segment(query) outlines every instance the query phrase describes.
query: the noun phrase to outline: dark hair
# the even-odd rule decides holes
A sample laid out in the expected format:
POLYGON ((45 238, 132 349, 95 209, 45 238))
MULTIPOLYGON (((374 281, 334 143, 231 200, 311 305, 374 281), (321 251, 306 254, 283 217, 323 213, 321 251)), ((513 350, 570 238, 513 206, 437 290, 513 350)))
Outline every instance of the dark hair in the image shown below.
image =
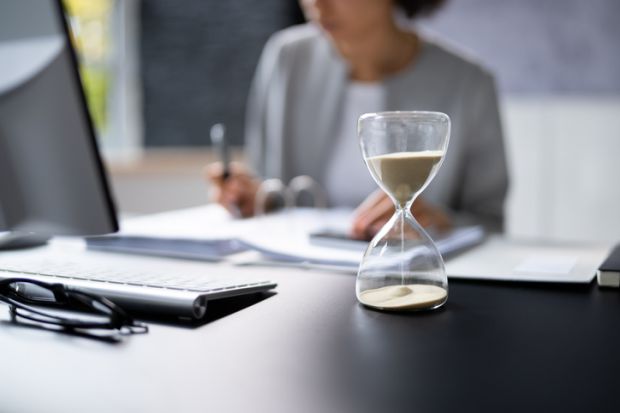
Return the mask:
POLYGON ((435 11, 442 6, 445 2, 445 0, 395 0, 395 4, 399 7, 403 9, 408 17, 412 18, 417 17, 424 15, 428 15, 435 11))

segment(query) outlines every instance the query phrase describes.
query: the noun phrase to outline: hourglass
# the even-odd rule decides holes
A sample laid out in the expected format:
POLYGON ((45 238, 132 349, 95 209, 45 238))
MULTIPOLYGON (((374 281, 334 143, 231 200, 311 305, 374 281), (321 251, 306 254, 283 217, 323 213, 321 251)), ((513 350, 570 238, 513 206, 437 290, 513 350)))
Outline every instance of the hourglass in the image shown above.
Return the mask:
POLYGON ((438 308, 446 302, 448 289, 447 278, 442 257, 431 238, 415 219, 411 212, 411 207, 415 199, 432 180, 441 165, 448 146, 450 131, 450 118, 441 112, 386 112, 363 114, 358 121, 358 131, 361 149, 366 164, 373 178, 395 204, 395 213, 371 241, 364 255, 358 271, 356 286, 357 299, 364 305, 381 310, 424 310, 438 308))

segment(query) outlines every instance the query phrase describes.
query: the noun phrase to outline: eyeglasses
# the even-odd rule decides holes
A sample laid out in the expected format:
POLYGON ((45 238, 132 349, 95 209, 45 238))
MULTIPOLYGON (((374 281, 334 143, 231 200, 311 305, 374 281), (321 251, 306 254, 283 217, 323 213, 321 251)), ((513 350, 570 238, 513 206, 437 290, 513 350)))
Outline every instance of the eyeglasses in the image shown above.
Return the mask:
POLYGON ((324 190, 320 184, 310 177, 305 175, 294 177, 286 186, 280 179, 274 178, 263 181, 256 192, 255 203, 255 214, 260 215, 272 212, 284 208, 288 208, 302 206, 309 206, 319 208, 325 208, 327 205, 327 198, 324 190))
POLYGON ((16 322, 20 318, 68 330, 106 330, 122 334, 138 334, 148 332, 148 326, 134 320, 121 308, 108 299, 93 294, 67 287, 59 283, 48 283, 33 279, 19 278, 11 278, 0 281, 0 301, 8 304, 12 322, 16 322), (79 317, 74 314, 66 317, 66 312, 76 310, 86 313, 84 317, 79 317), (62 309, 62 313, 57 312, 62 309))

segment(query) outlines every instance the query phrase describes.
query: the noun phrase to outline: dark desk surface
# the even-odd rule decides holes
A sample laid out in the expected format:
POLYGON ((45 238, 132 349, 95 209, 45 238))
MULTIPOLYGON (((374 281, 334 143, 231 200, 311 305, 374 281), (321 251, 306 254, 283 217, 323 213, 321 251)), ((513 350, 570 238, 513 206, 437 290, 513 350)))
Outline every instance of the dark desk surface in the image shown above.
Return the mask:
MULTIPOLYGON (((0 410, 10 412, 64 411, 291 412, 406 411, 429 412, 460 411, 620 411, 620 294, 617 290, 603 291, 594 285, 577 287, 451 282, 449 299, 445 309, 430 313, 394 314, 371 311, 356 304, 353 276, 299 270, 208 267, 214 271, 242 271, 259 277, 268 274, 280 283, 277 294, 253 305, 196 328, 152 324, 149 335, 130 337, 118 346, 5 324, 0 325, 3 365, 0 377, 0 410)), ((7 316, 3 306, 0 317, 7 316)))

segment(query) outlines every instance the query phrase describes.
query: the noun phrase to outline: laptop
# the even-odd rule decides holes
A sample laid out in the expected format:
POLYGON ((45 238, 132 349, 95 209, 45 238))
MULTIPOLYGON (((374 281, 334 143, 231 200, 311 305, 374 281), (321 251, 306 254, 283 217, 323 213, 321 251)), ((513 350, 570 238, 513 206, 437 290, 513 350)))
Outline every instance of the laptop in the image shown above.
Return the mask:
POLYGON ((609 252, 609 246, 569 242, 512 239, 498 236, 490 236, 486 242, 475 248, 451 259, 446 262, 446 270, 450 279, 462 278, 467 279, 538 282, 563 283, 591 283, 599 267, 609 252))

